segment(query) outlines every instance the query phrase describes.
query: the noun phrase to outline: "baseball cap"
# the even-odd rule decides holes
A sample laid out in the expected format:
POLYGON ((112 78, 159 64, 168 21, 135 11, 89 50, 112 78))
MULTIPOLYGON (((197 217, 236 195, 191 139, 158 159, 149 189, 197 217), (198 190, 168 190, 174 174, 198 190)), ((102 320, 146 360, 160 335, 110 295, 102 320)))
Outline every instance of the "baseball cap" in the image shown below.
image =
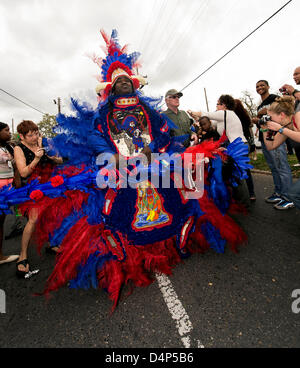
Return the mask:
POLYGON ((175 89, 170 89, 170 90, 166 92, 165 97, 165 98, 169 96, 173 96, 176 95, 180 98, 184 95, 180 92, 179 92, 175 89))

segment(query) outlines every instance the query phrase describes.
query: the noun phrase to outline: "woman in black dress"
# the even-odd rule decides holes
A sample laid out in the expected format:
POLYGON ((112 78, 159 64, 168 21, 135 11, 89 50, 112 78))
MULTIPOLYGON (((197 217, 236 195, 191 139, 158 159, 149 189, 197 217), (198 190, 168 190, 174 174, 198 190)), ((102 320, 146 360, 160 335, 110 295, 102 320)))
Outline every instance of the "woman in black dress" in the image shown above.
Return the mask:
MULTIPOLYGON (((42 146, 42 139, 39 133, 38 127, 33 121, 23 121, 18 125, 17 130, 20 136, 21 142, 14 149, 14 155, 17 167, 21 176, 23 186, 34 177, 35 177, 37 173, 43 175, 43 170, 50 172, 53 165, 62 163, 62 159, 54 156, 50 157, 45 154, 45 150, 42 146)), ((35 225, 38 218, 38 212, 36 208, 32 207, 27 213, 28 221, 23 231, 20 256, 17 265, 17 276, 23 278, 24 278, 29 271, 29 263, 27 257, 27 251, 30 239, 35 229, 35 225)))

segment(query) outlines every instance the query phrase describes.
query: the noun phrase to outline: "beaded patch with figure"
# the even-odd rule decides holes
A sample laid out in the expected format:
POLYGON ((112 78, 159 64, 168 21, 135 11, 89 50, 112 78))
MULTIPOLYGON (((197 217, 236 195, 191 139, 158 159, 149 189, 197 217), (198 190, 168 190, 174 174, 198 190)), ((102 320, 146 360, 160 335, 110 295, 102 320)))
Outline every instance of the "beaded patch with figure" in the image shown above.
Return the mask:
POLYGON ((163 204, 163 199, 154 187, 149 181, 145 181, 140 184, 137 189, 138 193, 137 201, 136 205, 137 211, 133 221, 133 228, 137 231, 147 230, 151 230, 154 228, 158 228, 169 225, 172 220, 172 216, 165 211, 163 204))
POLYGON ((152 140, 146 117, 141 107, 137 105, 134 109, 129 110, 125 109, 115 109, 113 112, 112 117, 109 121, 110 134, 113 141, 120 154, 126 157, 134 157, 140 154, 144 147, 150 144, 152 140))

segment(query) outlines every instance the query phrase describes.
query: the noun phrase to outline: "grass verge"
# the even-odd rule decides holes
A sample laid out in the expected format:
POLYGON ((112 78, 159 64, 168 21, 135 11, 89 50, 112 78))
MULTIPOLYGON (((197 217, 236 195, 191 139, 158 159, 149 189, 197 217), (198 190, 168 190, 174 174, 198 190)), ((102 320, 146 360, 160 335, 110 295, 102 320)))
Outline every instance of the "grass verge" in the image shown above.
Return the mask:
MULTIPOLYGON (((257 153, 257 159, 255 162, 252 158, 251 160, 251 164, 254 168, 255 170, 259 170, 271 172, 271 171, 265 160, 264 155, 261 153, 257 153)), ((297 164, 298 162, 296 155, 288 155, 288 159, 292 172, 293 176, 297 178, 300 178, 300 167, 294 167, 293 165, 297 164)))

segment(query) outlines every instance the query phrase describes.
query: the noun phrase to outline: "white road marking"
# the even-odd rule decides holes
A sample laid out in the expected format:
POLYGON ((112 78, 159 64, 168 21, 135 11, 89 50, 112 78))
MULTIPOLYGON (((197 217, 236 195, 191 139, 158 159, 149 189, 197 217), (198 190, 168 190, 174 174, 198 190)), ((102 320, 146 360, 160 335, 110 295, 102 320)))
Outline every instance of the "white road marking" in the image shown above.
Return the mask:
MULTIPOLYGON (((160 289, 167 306, 172 317, 176 322, 176 327, 180 336, 181 336, 181 340, 185 348, 191 348, 191 339, 190 334, 193 329, 192 324, 186 311, 178 297, 169 278, 165 275, 156 273, 156 278, 160 289)), ((197 339, 197 348, 204 348, 203 344, 197 339)))

